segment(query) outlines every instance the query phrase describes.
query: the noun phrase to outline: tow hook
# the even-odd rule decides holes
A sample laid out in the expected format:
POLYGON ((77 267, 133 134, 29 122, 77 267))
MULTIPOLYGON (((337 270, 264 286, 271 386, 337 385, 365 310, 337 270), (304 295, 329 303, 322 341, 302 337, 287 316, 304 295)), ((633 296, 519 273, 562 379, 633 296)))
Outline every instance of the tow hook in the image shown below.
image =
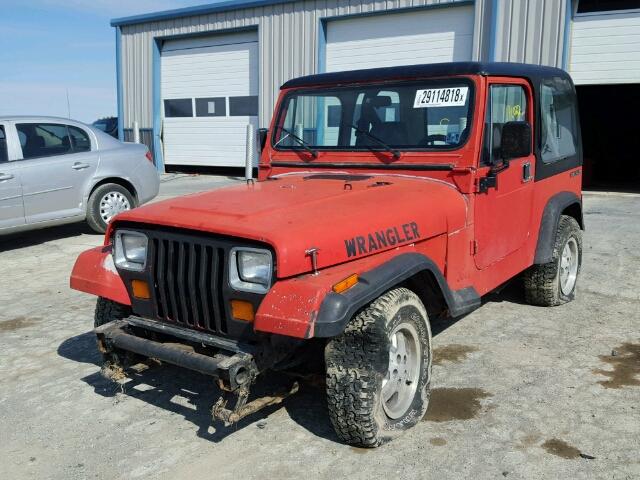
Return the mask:
POLYGON ((222 395, 212 408, 212 415, 213 419, 222 421, 227 428, 245 417, 259 411, 268 406, 281 403, 288 397, 296 393, 300 387, 296 380, 289 390, 276 393, 270 396, 264 396, 247 403, 250 392, 250 381, 231 392, 220 378, 217 383, 223 392, 222 395), (235 403, 232 409, 226 408, 228 403, 233 400, 235 396, 235 403))

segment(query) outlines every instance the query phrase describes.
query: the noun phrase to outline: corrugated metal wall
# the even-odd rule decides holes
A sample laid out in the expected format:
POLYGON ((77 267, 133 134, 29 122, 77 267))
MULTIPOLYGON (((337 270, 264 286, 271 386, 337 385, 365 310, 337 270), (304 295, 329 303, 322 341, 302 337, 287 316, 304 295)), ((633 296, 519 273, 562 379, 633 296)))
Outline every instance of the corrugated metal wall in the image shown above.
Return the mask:
POLYGON ((495 61, 519 62, 563 67, 563 53, 565 38, 565 16, 567 12, 567 3, 572 0, 497 0, 494 5, 497 9, 496 26, 495 61))
POLYGON ((269 122, 280 85, 289 79, 298 76, 316 73, 318 45, 318 31, 320 18, 350 15, 406 8, 455 3, 462 0, 380 0, 376 1, 338 0, 307 0, 282 4, 189 17, 122 27, 122 50, 121 54, 123 89, 124 128, 131 128, 133 121, 137 120, 142 128, 152 127, 152 63, 154 38, 178 35, 221 31, 255 26, 259 32, 260 66, 260 122, 263 127, 269 122))
MULTIPOLYGON (((465 0, 305 0, 288 3, 132 25, 122 26, 121 59, 124 128, 130 128, 134 120, 138 121, 141 128, 150 128, 153 122, 152 88, 153 48, 154 38, 220 31, 251 27, 257 28, 259 33, 260 71, 260 122, 263 127, 269 122, 280 85, 292 77, 316 73, 320 19, 324 18, 450 4, 465 0)), ((490 60, 491 45, 494 44, 495 61, 513 61, 562 66, 564 20, 566 0, 475 0, 475 13, 473 60, 490 60), (493 8, 497 11, 495 37, 491 29, 493 8)))

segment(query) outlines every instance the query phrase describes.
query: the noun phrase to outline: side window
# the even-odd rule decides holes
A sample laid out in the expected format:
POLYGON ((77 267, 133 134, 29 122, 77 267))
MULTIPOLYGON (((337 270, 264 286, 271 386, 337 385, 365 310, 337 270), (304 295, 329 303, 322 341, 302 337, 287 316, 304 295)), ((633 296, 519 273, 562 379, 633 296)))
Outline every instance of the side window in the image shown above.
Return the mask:
POLYGON ((4 126, 0 125, 0 163, 7 162, 8 160, 7 142, 5 133, 4 126))
POLYGON ((73 151, 68 129, 66 125, 52 124, 33 124, 16 124, 16 126, 22 149, 23 159, 27 159, 67 154, 73 151))
POLYGON ((525 121, 527 118, 527 102, 526 91, 522 86, 516 85, 492 85, 490 89, 485 122, 484 150, 482 163, 486 165, 492 165, 501 160, 500 155, 502 131, 505 123, 513 121, 525 121))
POLYGON ((567 80, 558 78, 542 83, 540 92, 541 112, 541 142, 540 147, 542 162, 549 163, 576 155, 576 144, 577 118, 571 85, 567 80))
POLYGON ((89 136, 85 131, 73 126, 69 126, 68 128, 72 143, 73 151, 74 153, 91 151, 91 142, 89 136))

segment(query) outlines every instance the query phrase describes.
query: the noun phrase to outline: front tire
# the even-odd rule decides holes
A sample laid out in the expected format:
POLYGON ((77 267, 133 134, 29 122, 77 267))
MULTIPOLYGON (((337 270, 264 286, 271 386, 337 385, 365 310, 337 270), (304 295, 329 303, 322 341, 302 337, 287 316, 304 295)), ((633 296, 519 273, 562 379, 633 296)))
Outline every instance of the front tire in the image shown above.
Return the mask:
POLYGON ((96 304, 94 315, 94 327, 98 327, 107 323, 127 317, 131 314, 131 308, 127 306, 102 297, 99 297, 96 304))
POLYGON ((549 263, 531 266, 524 274, 525 299, 530 305, 545 306, 557 306, 568 302, 574 299, 577 281, 581 269, 582 257, 582 232, 576 220, 571 217, 563 215, 560 218, 554 244, 552 259, 549 263))
POLYGON ((104 233, 108 224, 115 215, 124 211, 130 210, 136 206, 134 195, 127 189, 119 184, 111 183, 107 183, 96 188, 89 197, 87 208, 87 222, 90 227, 98 233, 104 233))
MULTIPOLYGON (((101 373, 106 379, 117 382, 125 378, 124 367, 137 363, 135 354, 127 352, 122 352, 118 353, 112 352, 110 353, 103 353, 103 361, 101 373)), ((94 327, 98 327, 113 321, 128 317, 131 313, 131 308, 127 306, 102 297, 98 297, 94 315, 94 327)))
POLYGON ((361 447, 376 447, 391 440, 419 422, 426 412, 429 399, 431 371, 431 333, 426 309, 416 294, 405 288, 397 288, 384 294, 358 313, 349 323, 341 335, 332 339, 326 346, 325 357, 327 368, 327 395, 330 419, 339 438, 348 444, 361 447))

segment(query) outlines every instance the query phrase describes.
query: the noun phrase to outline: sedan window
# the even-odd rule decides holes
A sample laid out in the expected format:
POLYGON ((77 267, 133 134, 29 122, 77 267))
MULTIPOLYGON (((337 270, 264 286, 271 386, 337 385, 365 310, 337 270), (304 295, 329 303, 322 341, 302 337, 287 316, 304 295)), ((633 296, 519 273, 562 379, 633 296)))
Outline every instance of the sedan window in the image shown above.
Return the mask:
POLYGON ((72 142, 72 148, 75 153, 80 152, 84 152, 91 151, 91 142, 89 137, 87 133, 83 130, 77 127, 69 126, 69 132, 72 142))
POLYGON ((67 125, 53 124, 16 124, 24 159, 61 155, 72 153, 73 150, 67 125))
POLYGON ((0 163, 7 162, 8 160, 7 144, 5 132, 4 128, 5 127, 0 125, 0 163))

